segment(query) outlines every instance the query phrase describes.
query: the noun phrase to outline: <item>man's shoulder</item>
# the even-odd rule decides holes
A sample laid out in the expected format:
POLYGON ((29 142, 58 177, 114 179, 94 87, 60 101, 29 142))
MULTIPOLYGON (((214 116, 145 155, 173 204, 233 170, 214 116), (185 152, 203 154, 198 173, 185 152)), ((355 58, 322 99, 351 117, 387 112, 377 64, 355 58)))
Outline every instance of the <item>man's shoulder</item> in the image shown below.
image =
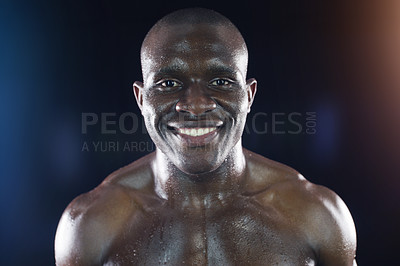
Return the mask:
MULTIPOLYGON (((285 220, 290 222, 300 232, 306 237, 313 248, 325 262, 331 261, 335 261, 342 265, 352 265, 349 264, 354 256, 356 239, 354 224, 350 213, 347 207, 341 198, 333 191, 323 186, 314 184, 309 181, 296 171, 289 167, 262 157, 256 158, 257 169, 254 173, 260 175, 256 179, 260 185, 264 179, 265 185, 260 187, 259 191, 251 195, 260 205, 271 207, 277 211, 285 220)), ((260 156, 252 154, 253 157, 260 156)))
POLYGON ((124 225, 136 212, 142 212, 151 211, 152 206, 161 200, 150 190, 151 184, 145 161, 141 159, 116 171, 110 175, 96 188, 75 198, 68 206, 61 217, 57 230, 55 244, 55 248, 57 265, 71 264, 100 264, 102 255, 122 229, 124 225))
POLYGON ((343 200, 334 192, 326 187, 314 184, 304 179, 288 180, 274 184, 271 188, 254 196, 255 199, 264 206, 272 206, 277 212, 282 217, 291 224, 296 231, 302 234, 316 253, 320 262, 326 265, 353 265, 353 260, 355 256, 356 244, 356 233, 354 223, 351 215, 343 200))
POLYGON ((98 186, 92 190, 77 197, 69 204, 63 215, 68 215, 70 220, 75 222, 79 221, 79 224, 93 220, 102 220, 104 224, 116 223, 118 219, 122 219, 124 215, 128 214, 137 209, 145 210, 150 207, 152 201, 158 201, 153 188, 154 183, 149 165, 149 155, 142 158, 126 166, 119 169, 112 173, 98 186))
POLYGON ((119 185, 123 187, 132 189, 136 191, 141 191, 143 192, 151 190, 154 183, 151 167, 152 160, 154 159, 155 153, 151 153, 119 169, 110 174, 103 182, 102 185, 119 185))
POLYGON ((105 215, 109 216, 108 209, 113 210, 124 209, 125 214, 128 208, 135 209, 134 206, 141 208, 150 204, 145 200, 149 200, 155 196, 154 189, 153 190, 154 183, 149 164, 152 155, 150 155, 143 157, 136 161, 113 172, 98 186, 92 190, 77 197, 70 203, 66 210, 73 219, 83 216, 94 217, 100 215, 105 215))
POLYGON ((298 172, 292 168, 283 164, 264 157, 251 151, 245 150, 245 154, 248 171, 248 178, 246 184, 246 193, 252 195, 258 194, 268 190, 275 185, 287 182, 294 182, 304 180, 304 177, 298 172))
POLYGON ((260 198, 267 196, 272 199, 278 200, 286 205, 293 201, 292 205, 300 201, 306 208, 305 203, 314 204, 321 204, 323 207, 326 202, 335 202, 339 197, 332 191, 326 187, 314 184, 310 182, 302 175, 299 172, 288 166, 264 157, 258 154, 246 150, 247 163, 249 170, 249 177, 246 184, 246 193, 255 197, 260 198))
POLYGON ((304 218, 306 222, 312 222, 311 217, 318 217, 318 219, 323 217, 331 219, 338 219, 347 209, 343 201, 335 192, 324 186, 314 184, 306 179, 301 174, 288 178, 282 178, 276 181, 268 187, 258 193, 254 194, 253 197, 259 201, 263 205, 270 205, 286 215, 293 216, 294 219, 300 219, 304 218))
MULTIPOLYGON (((272 206, 279 211, 284 212, 286 207, 292 209, 296 209, 296 212, 303 212, 309 206, 321 203, 323 198, 322 194, 330 195, 330 190, 320 186, 315 185, 310 182, 297 171, 290 167, 278 162, 274 161, 252 152, 247 152, 247 159, 250 176, 246 185, 246 193, 253 196, 261 205, 267 205, 272 206)), ((290 214, 294 212, 287 212, 290 214)))
POLYGON ((106 185, 102 185, 87 193, 81 195, 74 199, 68 206, 61 217, 57 230, 55 242, 55 253, 57 265, 70 265, 75 264, 79 265, 94 264, 100 264, 102 251, 110 244, 112 239, 126 218, 127 213, 131 213, 134 208, 129 202, 128 196, 120 189, 106 185))

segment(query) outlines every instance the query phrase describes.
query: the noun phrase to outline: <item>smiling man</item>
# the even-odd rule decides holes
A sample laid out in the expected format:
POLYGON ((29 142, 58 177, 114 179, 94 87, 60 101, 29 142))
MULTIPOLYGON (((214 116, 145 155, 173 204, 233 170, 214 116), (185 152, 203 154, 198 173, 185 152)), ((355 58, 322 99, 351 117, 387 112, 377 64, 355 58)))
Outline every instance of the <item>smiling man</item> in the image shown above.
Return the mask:
POLYGON ((244 149, 240 141, 246 119, 256 92, 256 79, 246 79, 248 54, 245 42, 237 29, 227 18, 211 10, 197 8, 180 10, 166 16, 154 25, 145 38, 141 51, 143 82, 134 82, 134 93, 149 133, 157 148, 155 152, 113 173, 97 188, 75 199, 64 212, 56 233, 55 252, 57 265, 293 265, 355 265, 356 234, 351 215, 342 200, 327 188, 310 183, 295 170, 244 149))

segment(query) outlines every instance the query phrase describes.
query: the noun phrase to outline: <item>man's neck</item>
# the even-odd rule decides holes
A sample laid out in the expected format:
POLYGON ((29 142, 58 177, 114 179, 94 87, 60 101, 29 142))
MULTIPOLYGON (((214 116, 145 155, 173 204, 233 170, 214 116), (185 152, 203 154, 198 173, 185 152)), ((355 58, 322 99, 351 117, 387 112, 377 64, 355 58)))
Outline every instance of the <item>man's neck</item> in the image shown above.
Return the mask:
POLYGON ((175 208, 189 209, 192 210, 223 206, 227 203, 230 197, 239 193, 246 175, 246 162, 240 140, 231 151, 221 165, 215 170, 205 173, 192 175, 183 172, 174 165, 167 157, 164 153, 157 149, 155 159, 152 165, 155 181, 155 188, 158 195, 167 200, 175 208))

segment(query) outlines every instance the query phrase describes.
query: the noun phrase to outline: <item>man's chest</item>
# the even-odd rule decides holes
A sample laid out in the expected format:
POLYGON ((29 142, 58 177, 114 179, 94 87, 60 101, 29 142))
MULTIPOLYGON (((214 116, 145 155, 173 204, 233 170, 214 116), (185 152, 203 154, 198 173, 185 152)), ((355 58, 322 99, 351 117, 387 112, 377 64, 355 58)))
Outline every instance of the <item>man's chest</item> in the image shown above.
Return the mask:
POLYGON ((112 245, 104 262, 110 265, 314 265, 314 255, 311 249, 305 241, 304 236, 299 232, 283 217, 271 209, 266 209, 258 206, 238 204, 214 213, 203 211, 196 213, 184 213, 171 210, 152 214, 140 214, 132 219, 117 236, 112 245))

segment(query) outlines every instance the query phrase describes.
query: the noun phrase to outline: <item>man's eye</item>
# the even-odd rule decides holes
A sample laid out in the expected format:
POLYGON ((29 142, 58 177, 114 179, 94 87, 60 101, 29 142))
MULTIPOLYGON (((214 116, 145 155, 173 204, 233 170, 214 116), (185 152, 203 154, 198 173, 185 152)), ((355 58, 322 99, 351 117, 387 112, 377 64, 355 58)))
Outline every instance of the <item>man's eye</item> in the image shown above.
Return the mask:
POLYGON ((164 87, 173 88, 171 87, 176 87, 180 86, 179 83, 173 80, 166 80, 160 83, 160 85, 164 87))
POLYGON ((217 79, 213 81, 212 80, 211 85, 216 86, 220 86, 229 85, 230 82, 228 80, 222 79, 217 79))

